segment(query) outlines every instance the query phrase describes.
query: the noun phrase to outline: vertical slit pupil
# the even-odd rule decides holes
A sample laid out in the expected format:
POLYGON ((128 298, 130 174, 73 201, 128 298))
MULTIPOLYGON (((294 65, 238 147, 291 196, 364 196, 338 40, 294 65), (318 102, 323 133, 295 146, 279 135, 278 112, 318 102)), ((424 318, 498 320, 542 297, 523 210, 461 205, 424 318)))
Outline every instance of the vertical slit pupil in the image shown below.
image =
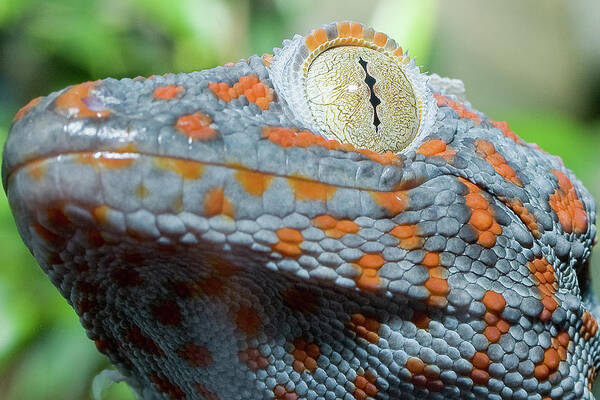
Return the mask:
POLYGON ((377 107, 381 102, 379 98, 375 95, 374 90, 374 85, 376 82, 375 78, 368 73, 367 68, 367 62, 361 58, 359 58, 359 63, 365 72, 366 76, 365 78, 365 82, 368 86, 370 91, 370 102, 374 110, 374 119, 373 123, 377 131, 379 124, 380 126, 380 121, 377 114, 377 107))

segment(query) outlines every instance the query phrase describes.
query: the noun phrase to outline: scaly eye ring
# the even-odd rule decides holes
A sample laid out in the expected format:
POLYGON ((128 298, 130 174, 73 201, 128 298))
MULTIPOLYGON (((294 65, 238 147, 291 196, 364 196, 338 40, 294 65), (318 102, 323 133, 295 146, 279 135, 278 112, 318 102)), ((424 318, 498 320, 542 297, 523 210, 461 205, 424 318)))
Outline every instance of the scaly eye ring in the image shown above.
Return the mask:
POLYGON ((395 42, 384 34, 357 23, 344 22, 329 24, 315 30, 306 37, 296 36, 290 41, 285 41, 282 49, 276 49, 270 69, 271 79, 281 98, 288 106, 286 111, 293 122, 325 137, 377 152, 391 151, 395 153, 406 151, 412 148, 416 138, 433 125, 436 106, 427 84, 427 77, 421 74, 417 66, 395 42))

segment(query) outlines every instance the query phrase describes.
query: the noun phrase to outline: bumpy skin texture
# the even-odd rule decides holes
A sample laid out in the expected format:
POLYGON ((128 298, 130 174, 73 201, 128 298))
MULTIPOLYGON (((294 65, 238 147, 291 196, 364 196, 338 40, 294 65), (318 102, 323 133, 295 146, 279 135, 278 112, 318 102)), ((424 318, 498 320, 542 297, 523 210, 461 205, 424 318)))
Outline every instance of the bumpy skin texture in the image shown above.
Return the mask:
POLYGON ((533 399, 593 399, 591 387, 600 357, 596 321, 598 311, 587 280, 587 263, 595 235, 593 199, 560 160, 521 140, 503 123, 493 121, 429 81, 434 111, 432 126, 419 134, 413 147, 402 154, 379 154, 327 140, 300 127, 285 99, 274 88, 267 61, 255 56, 236 64, 193 73, 85 83, 35 100, 17 114, 4 153, 3 180, 20 233, 46 273, 77 312, 87 333, 143 399, 533 399))

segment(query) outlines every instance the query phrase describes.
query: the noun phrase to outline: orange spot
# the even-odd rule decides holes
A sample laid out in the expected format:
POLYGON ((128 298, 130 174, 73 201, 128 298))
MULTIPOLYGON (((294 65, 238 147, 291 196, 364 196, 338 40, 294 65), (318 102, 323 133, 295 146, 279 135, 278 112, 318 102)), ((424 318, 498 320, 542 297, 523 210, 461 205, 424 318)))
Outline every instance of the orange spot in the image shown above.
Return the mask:
POLYGON ((395 56, 399 57, 403 57, 403 51, 402 47, 398 47, 393 53, 395 56))
POLYGON ((379 337, 378 333, 380 328, 380 323, 376 320, 372 318, 367 318, 363 314, 357 313, 351 315, 351 320, 346 325, 360 337, 365 339, 371 343, 375 344, 379 342, 379 337))
POLYGON ((150 354, 157 356, 163 356, 164 354, 162 350, 155 342, 155 341, 144 333, 142 331, 138 326, 132 325, 125 333, 124 339, 129 343, 138 348, 150 354))
POLYGON ((107 109, 99 110, 91 110, 85 103, 86 100, 91 97, 91 91, 102 82, 98 81, 94 81, 92 82, 86 82, 73 86, 67 90, 56 99, 55 104, 57 109, 69 113, 74 112, 73 117, 80 118, 103 118, 109 116, 111 111, 107 109))
POLYGON ((551 170, 558 182, 558 187, 550 197, 549 202, 552 209, 556 214, 562 227, 565 232, 580 234, 585 232, 588 226, 587 218, 587 214, 583 205, 576 192, 574 187, 571 182, 565 174, 558 170, 551 170))
POLYGON ((39 161, 34 161, 26 165, 26 169, 27 173, 31 176, 31 178, 37 181, 41 180, 45 175, 46 171, 46 162, 43 160, 37 160, 39 161))
POLYGON ((269 364, 268 359, 261 354, 257 348, 250 348, 243 351, 238 351, 238 357, 242 363, 244 363, 250 370, 255 371, 259 369, 265 369, 269 364))
POLYGON ((236 317, 236 323, 239 329, 248 335, 252 336, 257 334, 259 330, 260 326, 260 319, 256 311, 252 308, 248 306, 242 305, 237 312, 236 317))
POLYGON ((136 155, 112 153, 93 153, 87 152, 78 154, 76 160, 81 164, 86 164, 94 166, 99 166, 110 169, 118 169, 127 168, 131 166, 138 156, 136 155))
POLYGON ((276 385, 273 389, 273 393, 274 395, 276 400, 296 400, 299 398, 297 394, 293 391, 288 391, 285 387, 285 386, 278 384, 280 385, 276 385))
POLYGON ((598 330, 598 324, 596 320, 589 311, 585 311, 582 316, 582 323, 581 327, 579 331, 580 335, 585 339, 583 340, 589 340, 597 334, 598 330))
POLYGON ((194 112, 196 113, 184 115, 178 118, 176 125, 177 130, 193 140, 207 140, 216 137, 217 131, 209 126, 213 121, 208 115, 198 112, 194 112))
POLYGON ((276 231, 279 241, 271 247, 273 250, 280 253, 285 256, 292 257, 299 257, 302 253, 300 246, 303 240, 302 234, 298 230, 285 227, 287 228, 282 228, 276 231))
POLYGON ((347 234, 353 234, 358 232, 360 228, 357 224, 352 221, 348 220, 338 220, 331 216, 327 215, 320 215, 312 220, 313 225, 320 229, 324 231, 327 236, 333 238, 338 239, 347 234))
POLYGON ((214 361, 210 352, 205 346, 200 346, 190 342, 184 344, 182 348, 179 349, 177 353, 181 358, 185 360, 194 367, 198 367, 202 368, 214 364, 214 361))
POLYGON ((431 320, 424 312, 420 312, 416 311, 418 312, 414 312, 411 321, 417 328, 422 329, 428 330, 429 328, 429 324, 431 320))
POLYGON ((24 106, 20 109, 18 110, 13 119, 13 123, 18 121, 20 120, 33 108, 41 101, 42 97, 41 96, 35 98, 31 100, 24 106))
POLYGON ((556 280, 555 272, 553 267, 544 257, 537 259, 535 259, 528 263, 529 269, 533 276, 542 297, 542 303, 544 307, 539 317, 544 322, 549 321, 558 305, 554 295, 558 289, 558 284, 556 280))
POLYGON ((351 22, 350 25, 350 36, 354 37, 355 38, 362 38, 363 34, 363 28, 361 24, 353 22, 351 22))
POLYGON ((324 43, 328 40, 326 31, 320 27, 319 29, 315 29, 312 33, 307 36, 305 42, 306 46, 311 53, 314 50, 319 46, 324 43))
POLYGON ((490 164, 498 174, 506 180, 522 187, 522 183, 516 175, 515 170, 507 163, 505 158, 501 154, 496 151, 495 147, 491 142, 481 139, 476 139, 476 152, 490 164))
POLYGON ((302 338, 296 338, 293 343, 295 348, 292 352, 293 358, 294 356, 293 368, 299 373, 306 371, 313 373, 317 370, 317 360, 320 355, 320 349, 316 344, 308 342, 302 338))
POLYGON ((460 181, 467 186, 469 192, 465 197, 465 204, 470 208, 472 213, 470 218, 469 223, 478 234, 478 238, 477 243, 484 247, 489 248, 493 247, 496 243, 497 236, 502 233, 502 229, 495 219, 493 210, 481 191, 477 186, 465 179, 459 177, 460 181))
POLYGON ((318 182, 313 182, 297 178, 289 178, 288 183, 294 193, 296 200, 303 201, 312 201, 310 200, 326 202, 331 199, 335 193, 337 189, 336 187, 326 184, 318 182))
POLYGON ((556 337, 552 338, 550 347, 544 350, 544 359, 537 364, 536 365, 534 371, 534 375, 538 381, 544 381, 549 379, 551 375, 558 371, 559 365, 561 361, 565 361, 567 357, 568 345, 570 341, 570 337, 568 333, 562 330, 556 337))
POLYGON ((436 98, 438 107, 448 106, 455 110, 460 118, 467 118, 472 120, 475 124, 479 124, 481 120, 478 114, 465 108, 464 104, 450 99, 438 93, 434 93, 434 97, 436 98))
POLYGON ((397 191, 395 192, 370 192, 372 197, 376 203, 383 207, 387 211, 393 216, 398 214, 405 210, 408 205, 408 197, 407 192, 403 191, 397 191))
POLYGON ((378 390, 376 386, 376 377, 367 371, 365 374, 357 374, 357 376, 353 383, 355 387, 353 395, 356 400, 365 400, 369 398, 374 398, 378 395, 378 390))
POLYGON ((236 178, 242 186, 246 192, 254 196, 262 196, 269 186, 271 182, 272 178, 259 172, 249 171, 243 170, 239 170, 235 175, 236 178))
POLYGON ((169 158, 162 157, 160 158, 156 158, 154 162, 157 167, 162 169, 169 170, 173 171, 179 175, 184 179, 189 179, 193 180, 198 179, 202 176, 204 172, 205 166, 199 162, 181 159, 169 158))
POLYGON ((493 126, 497 128, 502 132, 504 136, 509 138, 512 140, 516 143, 520 144, 524 144, 524 141, 513 132, 505 121, 498 121, 490 120, 493 126))
POLYGON ((383 47, 386 43, 388 38, 386 34, 380 32, 376 32, 374 35, 373 39, 373 43, 378 46, 383 47))
POLYGON ((244 95, 248 101, 257 104, 258 107, 263 110, 267 110, 274 98, 273 89, 269 87, 258 79, 257 75, 251 74, 253 75, 242 76, 231 88, 226 82, 212 82, 208 84, 209 89, 219 98, 224 101, 228 102, 239 97, 239 96, 244 95))
POLYGON ((517 199, 512 199, 505 203, 518 216, 535 238, 539 238, 541 235, 540 226, 538 225, 536 217, 525 207, 522 202, 517 199))
POLYGON ((183 94, 185 91, 184 86, 171 84, 164 86, 156 88, 153 93, 155 99, 160 100, 170 100, 183 94))
POLYGON ((393 228, 388 233, 400 239, 399 244, 400 247, 407 250, 412 250, 417 249, 422 247, 424 242, 423 238, 420 236, 419 229, 417 224, 412 224, 408 225, 400 225, 393 228))
POLYGON ((442 390, 444 386, 443 382, 439 378, 439 374, 437 369, 434 369, 427 365, 420 359, 416 357, 410 357, 407 361, 405 365, 412 375, 412 383, 417 387, 429 390, 431 392, 438 392, 442 390))
POLYGON ((344 38, 349 36, 350 34, 350 24, 347 22, 339 22, 338 21, 337 26, 338 37, 344 38))
POLYGON ((219 396, 216 395, 212 392, 207 389, 204 385, 200 384, 195 384, 194 387, 195 392, 201 395, 204 400, 221 400, 219 396))
POLYGON ((224 189, 222 187, 218 187, 212 189, 208 191, 205 197, 204 204, 204 212, 206 217, 211 217, 217 215, 225 215, 233 218, 235 212, 234 207, 231 203, 229 199, 224 193, 224 189))
POLYGON ((500 293, 488 290, 484 295, 482 299, 483 304, 485 305, 489 312, 493 312, 499 314, 503 311, 506 305, 506 301, 500 293))
POLYGON ((377 289, 382 279, 377 274, 378 269, 385 263, 385 259, 380 254, 364 254, 355 264, 359 271, 359 275, 354 279, 358 288, 370 291, 377 289))
POLYGON ((428 157, 437 156, 446 159, 449 163, 453 158, 455 156, 456 152, 448 147, 446 142, 440 139, 432 139, 421 144, 417 150, 417 153, 428 157))
POLYGON ((297 147, 306 148, 312 146, 318 146, 326 148, 330 150, 335 150, 359 153, 374 161, 384 165, 393 164, 401 166, 403 161, 395 154, 391 152, 379 153, 366 149, 358 149, 350 144, 343 144, 335 140, 328 140, 321 136, 308 131, 297 131, 292 129, 273 126, 268 126, 263 129, 263 136, 272 142, 282 147, 297 147))

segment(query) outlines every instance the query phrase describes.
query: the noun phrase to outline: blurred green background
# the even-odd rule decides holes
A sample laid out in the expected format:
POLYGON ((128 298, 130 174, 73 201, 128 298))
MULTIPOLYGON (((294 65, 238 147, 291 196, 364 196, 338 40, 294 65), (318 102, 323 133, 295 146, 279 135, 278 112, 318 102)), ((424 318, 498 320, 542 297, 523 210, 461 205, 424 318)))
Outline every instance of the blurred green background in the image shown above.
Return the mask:
MULTIPOLYGON (((468 98, 475 106, 495 119, 508 121, 512 129, 528 141, 534 141, 547 151, 559 155, 600 200, 600 4, 597 0, 567 0, 482 2, 475 0, 455 0, 451 2, 432 0, 409 1, 389 0, 360 1, 230 0, 52 0, 0 0, 0 140, 3 144, 14 113, 30 99, 78 82, 111 76, 118 78, 203 69, 270 51, 295 33, 305 34, 321 24, 335 20, 350 19, 366 23, 392 36, 417 59, 423 70, 464 80, 468 98)), ((0 400, 90 400, 92 379, 108 365, 82 330, 76 316, 41 271, 18 237, 3 190, 0 197, 0 400)), ((113 400, 134 399, 132 393, 123 383, 106 388, 103 398, 113 400)), ((600 258, 597 254, 594 269, 598 271, 600 258)))

